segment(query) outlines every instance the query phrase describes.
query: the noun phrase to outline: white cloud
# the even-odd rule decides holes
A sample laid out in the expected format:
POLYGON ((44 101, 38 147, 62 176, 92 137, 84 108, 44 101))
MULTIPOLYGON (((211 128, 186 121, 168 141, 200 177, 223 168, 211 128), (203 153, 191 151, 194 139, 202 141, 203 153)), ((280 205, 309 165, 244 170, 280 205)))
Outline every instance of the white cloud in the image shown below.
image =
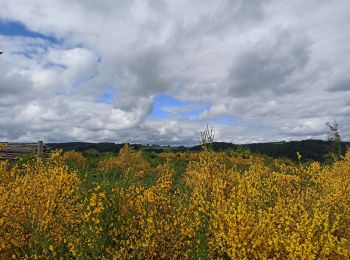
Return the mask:
POLYGON ((54 66, 60 66, 64 68, 63 72, 64 80, 68 83, 75 82, 80 79, 89 78, 93 76, 97 73, 98 66, 97 59, 96 55, 92 52, 86 49, 80 48, 75 48, 73 49, 61 50, 57 49, 53 49, 48 52, 47 57, 47 63, 51 64, 54 66))
POLYGON ((31 140, 41 136, 49 140, 75 140, 98 141, 120 139, 138 142, 191 143, 207 120, 230 116, 246 123, 239 125, 216 125, 219 140, 239 142, 262 141, 285 139, 322 138, 326 122, 337 118, 344 138, 350 138, 350 102, 349 58, 350 48, 346 43, 349 39, 347 18, 350 8, 346 0, 326 1, 245 1, 241 0, 207 1, 150 1, 118 1, 19 0, 15 1, 1 1, 0 19, 22 22, 31 30, 60 40, 56 42, 41 38, 0 36, 0 48, 6 50, 6 55, 0 56, 1 77, 0 82, 0 138, 15 140, 31 140), (166 93, 180 100, 206 103, 211 106, 198 117, 199 121, 178 121, 177 114, 182 109, 177 107, 171 118, 155 120, 147 116, 151 113, 155 95, 166 93), (114 104, 102 104, 96 102, 106 89, 115 91, 114 104))

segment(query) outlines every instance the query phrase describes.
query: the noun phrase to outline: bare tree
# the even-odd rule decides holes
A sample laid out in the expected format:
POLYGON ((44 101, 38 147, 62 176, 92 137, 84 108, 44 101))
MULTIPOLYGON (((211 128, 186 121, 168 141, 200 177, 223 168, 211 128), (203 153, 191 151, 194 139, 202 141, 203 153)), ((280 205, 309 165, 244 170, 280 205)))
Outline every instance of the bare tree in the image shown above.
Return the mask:
POLYGON ((329 129, 328 132, 328 138, 327 138, 330 143, 330 153, 334 155, 341 156, 341 138, 339 133, 338 126, 339 126, 336 120, 334 120, 333 123, 328 122, 326 123, 329 129))
POLYGON ((213 141, 214 143, 215 133, 212 125, 211 129, 208 124, 203 132, 200 132, 201 138, 200 136, 200 143, 204 149, 210 149, 212 145, 213 141))

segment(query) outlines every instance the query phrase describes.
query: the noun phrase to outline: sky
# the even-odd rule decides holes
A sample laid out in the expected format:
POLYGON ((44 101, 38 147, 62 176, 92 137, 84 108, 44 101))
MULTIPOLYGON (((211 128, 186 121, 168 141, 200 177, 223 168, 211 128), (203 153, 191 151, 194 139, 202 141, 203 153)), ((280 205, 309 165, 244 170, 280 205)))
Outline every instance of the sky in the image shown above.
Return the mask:
POLYGON ((72 0, 0 0, 0 50, 5 52, 0 57, 0 141, 23 142, 42 140, 46 142, 59 142, 80 141, 99 142, 103 141, 169 145, 194 145, 199 143, 200 132, 208 125, 214 128, 216 141, 245 143, 327 138, 327 122, 338 121, 341 138, 350 142, 350 2, 346 0, 179 0, 72 0))

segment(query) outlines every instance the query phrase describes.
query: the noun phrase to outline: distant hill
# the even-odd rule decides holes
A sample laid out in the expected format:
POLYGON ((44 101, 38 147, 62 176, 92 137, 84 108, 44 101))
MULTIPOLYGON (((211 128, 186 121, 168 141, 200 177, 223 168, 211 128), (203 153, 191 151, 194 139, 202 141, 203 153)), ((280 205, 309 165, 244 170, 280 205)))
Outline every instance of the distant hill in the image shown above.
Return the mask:
MULTIPOLYGON (((319 161, 325 161, 328 151, 330 143, 329 141, 317 140, 304 140, 302 141, 278 142, 243 144, 237 144, 222 142, 214 142, 212 145, 213 150, 217 151, 221 151, 235 149, 247 149, 255 153, 265 154, 272 157, 283 157, 295 160, 298 152, 301 154, 304 161, 310 160, 319 161)), ((101 143, 71 142, 67 143, 49 143, 45 145, 51 149, 76 150, 74 151, 84 152, 92 149, 98 152, 118 152, 124 144, 107 143, 109 142, 101 143)), ((146 152, 150 152, 157 153, 166 151, 170 152, 185 151, 200 151, 202 146, 198 145, 191 147, 187 147, 181 146, 177 147, 161 146, 149 146, 138 144, 130 144, 135 149, 141 149, 146 152)), ((342 142, 342 150, 344 154, 347 146, 350 147, 350 142, 342 142)))
MULTIPOLYGON (((106 142, 98 143, 78 142, 70 142, 66 143, 48 143, 45 145, 51 149, 61 149, 65 151, 72 150, 74 150, 80 152, 84 152, 88 150, 93 150, 99 152, 113 152, 118 153, 124 144, 118 144, 106 142)), ((142 146, 140 145, 135 144, 131 145, 134 149, 138 149, 142 146)))
MULTIPOLYGON (((304 161, 308 160, 321 161, 325 161, 327 155, 329 151, 330 142, 321 140, 301 140, 303 141, 277 142, 261 143, 257 143, 238 145, 230 143, 220 142, 214 142, 212 145, 213 149, 216 151, 231 149, 247 149, 255 153, 265 154, 272 157, 285 157, 290 159, 295 160, 297 156, 297 151, 301 154, 304 161)), ((350 142, 342 142, 342 151, 344 154, 348 146, 350 148, 350 142)), ((198 145, 190 148, 190 150, 199 150, 202 148, 198 145)))

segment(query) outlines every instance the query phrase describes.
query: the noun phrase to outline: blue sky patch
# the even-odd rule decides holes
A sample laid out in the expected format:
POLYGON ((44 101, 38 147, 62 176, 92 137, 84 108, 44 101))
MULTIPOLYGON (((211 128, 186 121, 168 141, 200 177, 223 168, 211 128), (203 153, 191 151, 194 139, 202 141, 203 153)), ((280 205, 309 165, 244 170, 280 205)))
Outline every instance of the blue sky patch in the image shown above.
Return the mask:
POLYGON ((97 100, 98 103, 111 104, 112 104, 115 98, 115 90, 111 88, 108 89, 107 88, 97 100))
POLYGON ((153 109, 151 114, 150 117, 160 119, 165 119, 170 117, 171 113, 167 111, 164 110, 164 106, 173 106, 177 107, 185 105, 183 104, 185 103, 169 96, 165 95, 157 95, 154 99, 153 109))
POLYGON ((60 43, 61 41, 54 37, 35 32, 30 30, 22 23, 15 21, 4 20, 0 19, 0 33, 1 35, 10 36, 18 36, 36 38, 44 39, 56 44, 56 43, 60 43))
POLYGON ((161 94, 156 96, 154 100, 153 110, 150 116, 152 118, 160 119, 177 118, 184 118, 192 120, 196 120, 199 115, 206 109, 210 106, 207 104, 196 102, 182 101, 168 95, 161 94))
POLYGON ((203 111, 207 110, 209 107, 209 105, 205 104, 197 103, 193 103, 193 105, 192 106, 188 106, 190 107, 189 110, 177 113, 178 117, 183 118, 187 118, 191 120, 197 120, 198 116, 203 113, 203 111))

